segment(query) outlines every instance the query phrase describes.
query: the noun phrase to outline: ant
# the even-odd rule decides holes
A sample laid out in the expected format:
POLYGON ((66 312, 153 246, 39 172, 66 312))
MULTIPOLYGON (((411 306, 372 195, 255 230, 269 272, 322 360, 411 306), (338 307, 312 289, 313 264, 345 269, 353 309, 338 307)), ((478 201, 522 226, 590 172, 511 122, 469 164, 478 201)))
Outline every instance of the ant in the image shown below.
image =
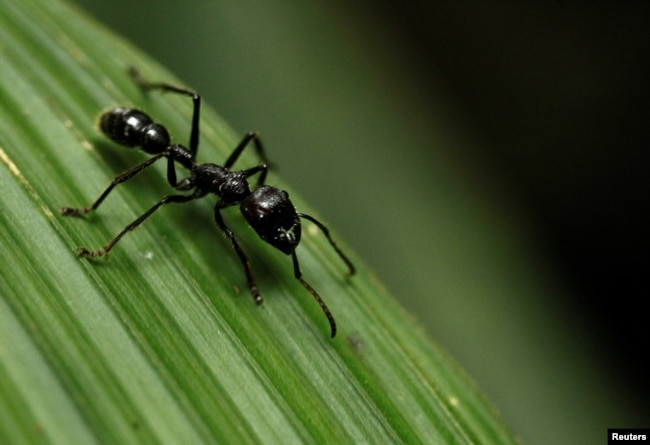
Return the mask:
POLYGON ((222 166, 210 163, 198 164, 196 160, 199 143, 199 123, 201 96, 194 91, 162 82, 149 82, 135 68, 129 67, 129 74, 144 91, 155 90, 189 96, 193 102, 193 111, 189 145, 171 144, 169 133, 163 125, 156 123, 145 113, 137 109, 120 107, 108 110, 99 117, 99 129, 114 142, 130 148, 138 148, 153 156, 116 177, 93 204, 88 207, 76 208, 63 207, 60 212, 65 216, 79 216, 96 210, 116 186, 132 178, 162 158, 167 158, 167 182, 175 189, 192 193, 167 195, 128 225, 102 248, 92 251, 80 246, 76 252, 87 259, 106 255, 123 236, 137 227, 159 208, 167 203, 185 203, 205 196, 212 193, 218 197, 214 212, 214 221, 230 240, 244 268, 249 288, 256 303, 261 304, 263 300, 254 278, 251 263, 237 241, 233 231, 225 224, 220 211, 227 207, 238 205, 243 216, 261 239, 292 258, 294 276, 315 299, 329 321, 332 339, 336 334, 336 323, 328 307, 313 287, 304 280, 295 251, 301 239, 301 218, 310 221, 320 229, 336 252, 346 265, 351 276, 355 273, 355 267, 334 241, 325 225, 312 216, 296 211, 286 191, 264 184, 270 165, 267 159, 261 142, 256 132, 248 132, 222 166), (260 165, 244 170, 231 169, 242 153, 252 143, 261 161, 260 165), (176 162, 189 171, 189 176, 179 181, 177 177, 176 162), (259 173, 255 187, 251 192, 248 178, 259 173))

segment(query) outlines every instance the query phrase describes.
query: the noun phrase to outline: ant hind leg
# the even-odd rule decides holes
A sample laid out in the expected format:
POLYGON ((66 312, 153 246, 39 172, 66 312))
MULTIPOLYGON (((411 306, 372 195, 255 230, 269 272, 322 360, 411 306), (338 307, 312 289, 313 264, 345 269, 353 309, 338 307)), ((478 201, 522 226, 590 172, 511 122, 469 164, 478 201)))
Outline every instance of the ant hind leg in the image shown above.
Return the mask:
POLYGON ((103 247, 94 251, 90 251, 83 247, 79 247, 76 252, 83 257, 90 258, 102 256, 106 255, 123 236, 136 228, 162 205, 170 203, 184 203, 194 199, 198 196, 192 195, 168 195, 163 198, 143 214, 127 226, 107 244, 103 247))
POLYGON ((62 207, 61 210, 62 215, 67 216, 79 216, 88 213, 97 209, 114 188, 116 186, 132 178, 161 158, 165 154, 159 154, 147 160, 124 172, 114 179, 111 184, 107 187, 97 200, 90 206, 82 208, 78 208, 62 207))
POLYGON ((134 66, 128 66, 128 72, 139 87, 145 90, 157 89, 163 92, 171 92, 188 96, 193 99, 193 111, 191 129, 189 144, 189 149, 192 154, 192 159, 195 159, 198 150, 199 140, 199 126, 200 116, 201 96, 196 92, 192 90, 177 86, 164 82, 151 82, 145 78, 134 66))

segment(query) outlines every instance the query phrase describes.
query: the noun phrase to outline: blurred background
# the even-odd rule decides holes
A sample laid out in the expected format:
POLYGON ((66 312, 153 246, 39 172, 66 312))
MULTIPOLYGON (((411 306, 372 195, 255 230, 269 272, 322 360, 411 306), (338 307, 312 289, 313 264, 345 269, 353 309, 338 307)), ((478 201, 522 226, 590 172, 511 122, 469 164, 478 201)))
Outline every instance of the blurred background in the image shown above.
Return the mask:
POLYGON ((75 0, 83 9, 157 58, 220 113, 238 133, 258 129, 281 177, 292 185, 370 266, 427 330, 460 363, 526 443, 590 443, 603 439, 607 427, 650 427, 650 396, 645 357, 648 351, 648 214, 648 109, 650 69, 650 8, 644 2, 369 2, 319 1, 179 2, 75 0))

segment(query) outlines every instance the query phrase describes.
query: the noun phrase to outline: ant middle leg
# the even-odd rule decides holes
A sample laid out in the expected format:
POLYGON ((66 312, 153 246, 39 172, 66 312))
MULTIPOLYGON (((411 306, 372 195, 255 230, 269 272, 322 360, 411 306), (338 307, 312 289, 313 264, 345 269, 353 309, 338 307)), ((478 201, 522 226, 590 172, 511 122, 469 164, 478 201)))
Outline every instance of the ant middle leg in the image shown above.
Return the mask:
POLYGON ((188 96, 192 98, 193 104, 193 111, 190 138, 188 147, 192 155, 192 159, 196 158, 199 142, 199 128, 200 116, 201 96, 196 92, 192 90, 177 86, 164 82, 152 82, 148 80, 133 66, 129 66, 128 72, 139 87, 145 90, 157 89, 163 92, 171 92, 188 96))
POLYGON ((127 226, 107 244, 103 247, 95 251, 91 251, 83 247, 77 248, 77 253, 82 256, 88 258, 103 256, 109 253, 109 252, 113 247, 124 235, 133 230, 138 226, 160 207, 165 204, 170 203, 185 203, 197 198, 194 194, 192 195, 169 195, 164 197, 148 210, 127 226))
POLYGON ((61 208, 61 214, 65 216, 79 216, 88 213, 97 209, 114 188, 116 186, 132 178, 164 156, 164 154, 159 154, 139 164, 132 168, 127 170, 114 179, 95 202, 91 206, 80 208, 75 208, 65 207, 61 208))

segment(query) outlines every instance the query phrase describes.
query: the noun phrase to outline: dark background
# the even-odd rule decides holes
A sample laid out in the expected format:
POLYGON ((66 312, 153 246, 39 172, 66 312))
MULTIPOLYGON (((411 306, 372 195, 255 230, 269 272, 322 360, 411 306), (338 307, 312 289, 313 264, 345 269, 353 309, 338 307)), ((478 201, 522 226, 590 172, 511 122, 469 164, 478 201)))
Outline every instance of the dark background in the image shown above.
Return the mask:
POLYGON ((85 9, 158 59, 187 84, 197 89, 237 131, 259 130, 282 178, 290 182, 376 271, 379 276, 476 381, 526 443, 590 443, 588 433, 621 426, 648 426, 650 386, 647 379, 648 310, 648 129, 650 11, 644 2, 327 2, 262 3, 113 1, 109 3, 77 0, 85 9))

